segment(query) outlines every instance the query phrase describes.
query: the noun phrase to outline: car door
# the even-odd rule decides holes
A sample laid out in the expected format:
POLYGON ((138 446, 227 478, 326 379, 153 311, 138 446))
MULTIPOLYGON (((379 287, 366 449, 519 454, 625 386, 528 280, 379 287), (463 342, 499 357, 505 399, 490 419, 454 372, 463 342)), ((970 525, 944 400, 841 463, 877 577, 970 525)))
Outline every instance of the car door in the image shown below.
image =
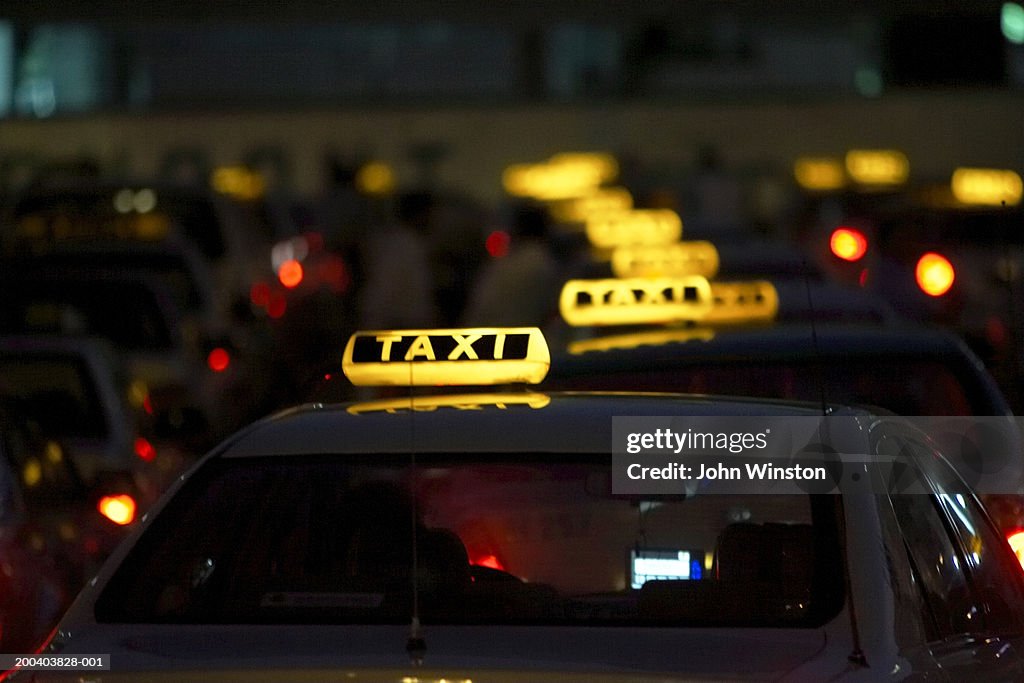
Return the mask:
POLYGON ((953 681, 978 676, 987 681, 1020 680, 1024 675, 1024 621, 1024 576, 1011 552, 974 495, 953 470, 923 439, 907 432, 886 438, 898 440, 900 451, 912 456, 911 465, 926 487, 927 493, 897 493, 890 495, 892 506, 906 542, 905 546, 924 605, 926 630, 932 656, 953 681))

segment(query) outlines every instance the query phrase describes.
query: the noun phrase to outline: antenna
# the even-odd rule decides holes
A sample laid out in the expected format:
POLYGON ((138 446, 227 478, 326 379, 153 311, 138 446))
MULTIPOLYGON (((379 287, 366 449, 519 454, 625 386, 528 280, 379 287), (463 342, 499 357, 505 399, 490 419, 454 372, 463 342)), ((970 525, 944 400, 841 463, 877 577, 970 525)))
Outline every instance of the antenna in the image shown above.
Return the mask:
POLYGON ((412 665, 418 667, 425 661, 426 643, 421 630, 419 604, 418 533, 418 503, 416 481, 416 462, 415 387, 413 381, 414 363, 409 362, 409 411, 410 459, 411 529, 412 551, 411 555, 412 565, 412 609, 409 636, 405 647, 412 665))
POLYGON ((819 347, 816 326, 816 314, 810 282, 810 274, 806 255, 801 259, 806 296, 810 318, 812 350, 820 397, 821 414, 826 417, 829 413, 827 390, 824 373, 824 364, 819 347))

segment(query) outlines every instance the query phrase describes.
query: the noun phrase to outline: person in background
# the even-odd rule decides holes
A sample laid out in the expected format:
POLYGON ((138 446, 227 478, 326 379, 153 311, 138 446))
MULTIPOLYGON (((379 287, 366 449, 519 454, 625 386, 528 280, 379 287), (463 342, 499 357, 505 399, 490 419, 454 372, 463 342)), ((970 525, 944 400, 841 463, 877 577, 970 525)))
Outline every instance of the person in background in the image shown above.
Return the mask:
POLYGON ((411 192, 400 197, 397 206, 397 222, 381 229, 367 239, 363 259, 366 278, 359 296, 359 328, 364 329, 393 329, 437 326, 439 318, 435 297, 435 289, 428 237, 432 224, 435 205, 433 194, 425 192, 411 192))
POLYGON ((560 267, 549 246, 549 218, 545 208, 533 205, 524 205, 516 208, 513 217, 513 228, 508 252, 484 265, 470 294, 469 302, 463 314, 463 324, 473 326, 543 326, 556 314, 560 284, 560 267))

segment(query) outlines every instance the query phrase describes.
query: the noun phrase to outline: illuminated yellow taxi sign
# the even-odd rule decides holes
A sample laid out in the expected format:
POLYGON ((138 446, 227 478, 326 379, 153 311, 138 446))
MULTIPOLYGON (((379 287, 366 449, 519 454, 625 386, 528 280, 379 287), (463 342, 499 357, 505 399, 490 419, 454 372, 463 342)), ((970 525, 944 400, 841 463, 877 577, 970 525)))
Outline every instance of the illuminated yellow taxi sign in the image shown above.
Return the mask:
POLYGON ((379 161, 373 161, 365 164, 357 171, 355 178, 356 188, 362 193, 373 196, 384 196, 390 194, 394 191, 396 184, 395 174, 390 165, 379 161))
POLYGON ((959 168, 954 171, 951 182, 951 187, 955 198, 963 204, 974 205, 999 206, 1005 203, 1009 207, 1020 203, 1022 195, 1022 177, 1012 170, 977 168, 959 168))
POLYGON ((909 162, 905 154, 897 150, 877 150, 855 149, 847 152, 845 159, 846 168, 849 175, 855 182, 865 185, 883 186, 888 185, 898 185, 904 183, 909 175, 909 162))
POLYGON ((545 339, 538 328, 484 328, 372 331, 358 332, 349 339, 343 356, 343 372, 353 384, 361 386, 401 386, 484 385, 522 382, 536 385, 544 378, 550 365, 550 355, 545 339))
POLYGON ((541 409, 550 403, 550 397, 544 394, 529 393, 499 393, 435 396, 411 397, 375 400, 352 405, 347 410, 350 414, 414 412, 433 412, 440 408, 448 408, 456 410, 475 410, 494 409, 505 410, 512 406, 524 406, 534 409, 541 409))
POLYGON ((575 198, 588 194, 603 183, 614 180, 618 173, 618 164, 612 155, 603 153, 561 153, 553 156, 545 162, 534 164, 518 164, 510 166, 503 172, 503 187, 511 195, 552 201, 575 198))
POLYGON ((586 280, 569 280, 563 287, 560 298, 560 312, 567 323, 573 326, 651 324, 703 319, 712 306, 711 286, 705 277, 695 275, 675 278, 642 278, 586 280))
POLYGON ((710 241, 690 241, 664 245, 635 245, 616 248, 612 255, 611 264, 614 275, 618 278, 699 275, 710 278, 716 274, 719 266, 719 257, 717 249, 710 241))
POLYGON ((210 180, 211 187, 218 192, 242 200, 254 200, 260 198, 266 190, 266 182, 262 175, 244 166, 225 166, 216 168, 212 173, 210 180))
POLYGON ((777 314, 779 304, 777 291, 771 282, 763 281, 747 281, 745 282, 711 282, 711 291, 713 306, 702 322, 710 324, 722 324, 748 322, 762 322, 774 319, 777 314))
POLYGON ((800 186, 810 191, 828 191, 840 189, 846 185, 847 178, 842 162, 838 159, 830 157, 800 157, 794 163, 794 176, 800 186))
POLYGON ((685 343, 695 341, 707 342, 714 338, 714 331, 707 328, 694 327, 691 328, 656 330, 608 336, 572 342, 568 343, 568 350, 570 354, 579 355, 594 351, 604 351, 618 349, 629 349, 645 346, 656 346, 671 343, 685 343))
POLYGON ((563 200, 555 203, 551 206, 551 214, 558 221, 565 223, 585 223, 592 218, 629 211, 633 208, 633 196, 623 187, 596 188, 587 194, 576 198, 563 200))
POLYGON ((619 213, 588 220, 586 230, 589 241, 595 248, 606 249, 628 245, 644 245, 669 244, 678 241, 682 234, 682 223, 678 213, 668 209, 644 209, 619 213))

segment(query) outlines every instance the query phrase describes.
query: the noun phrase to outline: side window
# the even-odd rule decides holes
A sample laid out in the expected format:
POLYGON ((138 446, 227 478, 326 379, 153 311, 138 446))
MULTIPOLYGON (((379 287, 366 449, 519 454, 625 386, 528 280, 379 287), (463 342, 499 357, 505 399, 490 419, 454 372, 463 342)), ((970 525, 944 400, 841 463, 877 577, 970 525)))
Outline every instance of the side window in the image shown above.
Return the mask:
POLYGON ((929 640, 938 640, 959 633, 980 631, 982 613, 971 592, 964 569, 964 562, 938 510, 934 496, 925 494, 898 494, 891 496, 893 508, 902 531, 906 547, 928 609, 930 625, 929 640))

